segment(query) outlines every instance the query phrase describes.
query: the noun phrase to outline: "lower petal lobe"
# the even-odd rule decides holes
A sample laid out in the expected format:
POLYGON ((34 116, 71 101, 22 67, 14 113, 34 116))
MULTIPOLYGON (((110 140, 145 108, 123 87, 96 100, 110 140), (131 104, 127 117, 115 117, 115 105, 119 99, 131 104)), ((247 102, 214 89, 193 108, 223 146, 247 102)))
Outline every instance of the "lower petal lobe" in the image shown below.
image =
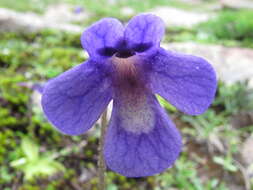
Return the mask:
POLYGON ((180 110, 188 114, 193 115, 197 115, 203 113, 209 106, 213 100, 215 95, 217 83, 216 75, 214 70, 210 64, 204 59, 199 57, 172 52, 167 51, 160 49, 156 55, 149 59, 150 66, 150 70, 151 87, 153 92, 157 93, 163 97, 172 104, 180 110))
POLYGON ((73 68, 65 72, 59 76, 49 81, 45 86, 43 90, 42 99, 42 106, 45 113, 49 121, 61 132, 65 134, 72 135, 78 135, 83 133, 89 129, 94 124, 106 107, 111 99, 111 89, 107 80, 105 74, 92 63, 88 61, 73 68))
POLYGON ((112 116, 106 136, 105 141, 104 153, 107 166, 114 171, 122 175, 129 177, 140 177, 153 175, 159 173, 172 166, 181 151, 181 137, 178 131, 164 110, 159 104, 154 95, 150 94, 138 94, 141 98, 134 102, 127 102, 132 99, 124 96, 114 100, 112 116))

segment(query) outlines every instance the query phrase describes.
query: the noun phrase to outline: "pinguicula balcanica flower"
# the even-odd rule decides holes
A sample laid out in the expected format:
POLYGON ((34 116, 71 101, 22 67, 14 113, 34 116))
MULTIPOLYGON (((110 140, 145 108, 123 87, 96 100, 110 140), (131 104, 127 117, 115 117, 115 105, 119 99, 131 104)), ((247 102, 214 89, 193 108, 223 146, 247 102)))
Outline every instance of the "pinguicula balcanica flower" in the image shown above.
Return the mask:
POLYGON ((81 37, 82 47, 86 49, 90 57, 87 61, 67 71, 48 82, 43 90, 42 99, 43 110, 49 120, 60 132, 70 135, 77 135, 82 134, 92 127, 106 108, 109 102, 113 99, 113 109, 105 139, 104 154, 106 165, 114 171, 125 176, 132 177, 148 176, 159 173, 172 166, 179 155, 182 146, 180 133, 156 99, 155 94, 159 94, 173 105, 186 114, 195 115, 203 113, 211 103, 214 97, 216 89, 216 75, 210 64, 204 58, 167 51, 159 46, 165 30, 163 21, 157 16, 150 14, 141 14, 131 19, 125 27, 115 18, 105 18, 95 23, 85 30, 81 37))

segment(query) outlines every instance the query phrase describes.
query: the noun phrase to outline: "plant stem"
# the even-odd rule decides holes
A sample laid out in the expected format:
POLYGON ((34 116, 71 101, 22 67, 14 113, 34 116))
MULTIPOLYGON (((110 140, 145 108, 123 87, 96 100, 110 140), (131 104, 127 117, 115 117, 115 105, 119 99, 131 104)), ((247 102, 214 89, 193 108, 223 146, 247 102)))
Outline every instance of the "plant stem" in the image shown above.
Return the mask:
POLYGON ((102 115, 101 128, 101 135, 100 137, 98 151, 99 155, 98 160, 98 167, 99 187, 98 189, 101 190, 105 190, 106 188, 105 178, 106 166, 104 161, 104 157, 103 152, 105 136, 107 125, 107 108, 102 115))

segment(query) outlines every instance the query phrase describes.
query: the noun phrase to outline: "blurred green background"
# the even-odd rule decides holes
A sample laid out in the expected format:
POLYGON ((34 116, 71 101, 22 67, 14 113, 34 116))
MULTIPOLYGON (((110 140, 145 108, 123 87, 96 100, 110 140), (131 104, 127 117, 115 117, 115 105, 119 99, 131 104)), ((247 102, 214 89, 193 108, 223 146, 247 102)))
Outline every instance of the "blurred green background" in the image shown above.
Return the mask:
POLYGON ((9 0, 0 0, 0 190, 96 190, 98 179, 96 175, 97 152, 99 132, 99 122, 88 134, 73 137, 65 136, 56 131, 44 118, 40 105, 40 93, 24 86, 41 83, 86 60, 88 57, 81 47, 79 39, 84 28, 102 17, 115 17, 126 23, 131 17, 141 12, 152 12, 162 17, 166 24, 166 34, 161 45, 166 49, 188 53, 193 53, 207 58, 214 66, 218 73, 219 85, 215 101, 206 113, 196 117, 184 115, 176 110, 160 97, 160 101, 181 131, 184 145, 183 152, 174 167, 158 175, 145 178, 126 178, 108 170, 106 178, 109 190, 248 190, 253 189, 253 136, 253 92, 252 88, 253 68, 253 0, 148 0, 9 0))

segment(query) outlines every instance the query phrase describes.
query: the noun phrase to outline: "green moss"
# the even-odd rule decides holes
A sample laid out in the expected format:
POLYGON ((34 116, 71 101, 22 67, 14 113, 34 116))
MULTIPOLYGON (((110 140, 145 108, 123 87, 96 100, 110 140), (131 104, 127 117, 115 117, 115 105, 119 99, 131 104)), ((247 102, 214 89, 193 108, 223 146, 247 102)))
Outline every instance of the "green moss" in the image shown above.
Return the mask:
POLYGON ((15 138, 15 134, 12 130, 6 129, 3 131, 1 131, 0 136, 0 164, 2 165, 5 160, 6 162, 6 157, 5 157, 9 150, 15 147, 16 146, 16 142, 14 136, 15 138))
POLYGON ((244 47, 253 48, 253 15, 252 11, 245 10, 235 11, 227 10, 223 10, 218 13, 216 17, 213 17, 209 20, 203 23, 197 25, 192 28, 176 27, 169 27, 166 29, 165 42, 169 43, 172 42, 182 42, 191 41, 206 44, 219 44, 230 47, 239 46, 244 47))
POLYGON ((215 179, 211 179, 208 181, 201 181, 199 177, 198 176, 197 170, 197 166, 196 162, 194 162, 188 159, 189 154, 183 153, 179 159, 176 162, 175 166, 167 172, 165 172, 155 178, 155 184, 161 188, 162 189, 168 189, 173 187, 177 189, 197 190, 200 189, 210 190, 214 189, 223 190, 228 190, 228 189, 223 183, 219 184, 219 182, 215 179), (217 181, 217 184, 212 182, 217 181))
POLYGON ((199 30, 212 36, 217 39, 228 40, 234 40, 239 41, 244 45, 252 46, 253 40, 253 12, 249 10, 231 11, 226 10, 228 11, 224 11, 220 12, 218 16, 206 22, 199 25, 199 30))
POLYGON ((19 190, 40 190, 40 187, 38 186, 36 186, 32 184, 26 184, 22 186, 19 190))

